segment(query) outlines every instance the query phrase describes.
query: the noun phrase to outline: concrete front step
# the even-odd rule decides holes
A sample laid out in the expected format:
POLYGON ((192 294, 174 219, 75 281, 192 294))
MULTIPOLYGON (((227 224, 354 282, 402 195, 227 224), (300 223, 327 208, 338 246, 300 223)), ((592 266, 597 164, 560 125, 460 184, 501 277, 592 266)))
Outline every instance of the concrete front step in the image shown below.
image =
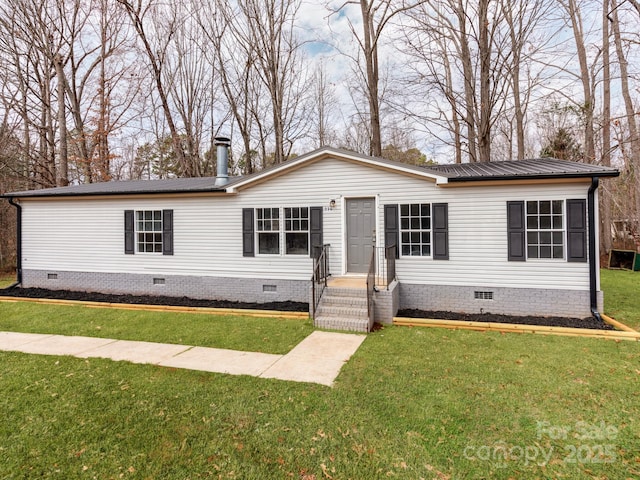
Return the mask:
POLYGON ((355 307, 347 305, 334 305, 323 303, 322 302, 317 312, 318 315, 337 316, 342 316, 368 319, 368 310, 365 303, 364 308, 360 307, 355 307))
POLYGON ((314 325, 319 328, 348 331, 367 332, 372 328, 368 317, 367 296, 365 289, 359 288, 327 287, 322 297, 315 316, 314 325))
POLYGON ((314 324, 317 328, 321 328, 335 330, 359 332, 369 332, 372 328, 368 319, 354 318, 341 316, 325 315, 319 315, 314 319, 314 324))
POLYGON ((362 297, 366 298, 366 289, 358 288, 331 287, 326 287, 323 296, 349 297, 356 297, 360 298, 362 297))
POLYGON ((322 301, 324 305, 341 306, 346 306, 358 308, 367 308, 367 296, 360 297, 346 296, 336 296, 332 294, 326 295, 326 294, 322 296, 322 301))

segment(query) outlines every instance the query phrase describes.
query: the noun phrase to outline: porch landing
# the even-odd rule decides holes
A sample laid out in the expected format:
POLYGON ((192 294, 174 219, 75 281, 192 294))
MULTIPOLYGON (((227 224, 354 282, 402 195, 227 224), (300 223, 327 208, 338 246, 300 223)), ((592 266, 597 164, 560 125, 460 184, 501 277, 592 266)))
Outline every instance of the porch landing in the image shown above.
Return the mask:
POLYGON ((366 289, 366 275, 357 276, 353 275, 348 276, 330 277, 327 280, 327 287, 343 288, 366 289))
MULTIPOLYGON (((344 275, 335 277, 333 276, 328 277, 327 282, 327 287, 363 289, 366 289, 367 275, 344 275)), ((378 275, 375 279, 375 284, 377 288, 386 287, 386 281, 378 275)))

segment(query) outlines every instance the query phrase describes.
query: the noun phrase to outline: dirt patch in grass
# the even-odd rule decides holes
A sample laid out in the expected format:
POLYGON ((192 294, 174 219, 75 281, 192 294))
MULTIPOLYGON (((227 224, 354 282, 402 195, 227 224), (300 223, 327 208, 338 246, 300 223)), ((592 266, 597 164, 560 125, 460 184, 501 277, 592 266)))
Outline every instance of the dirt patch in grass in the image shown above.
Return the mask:
POLYGON ((443 311, 426 311, 414 309, 405 309, 398 312, 397 317, 422 318, 483 322, 504 323, 527 325, 548 326, 610 330, 614 330, 613 326, 598 320, 593 317, 577 318, 553 317, 523 316, 513 316, 487 313, 477 314, 471 314, 447 312, 443 311))
POLYGON ((288 301, 281 302, 256 303, 219 300, 196 299, 185 297, 115 294, 106 294, 95 292, 86 292, 59 290, 52 290, 37 288, 13 288, 9 289, 0 289, 0 296, 55 299, 115 303, 178 306, 220 308, 273 310, 282 311, 308 312, 308 303, 288 301))

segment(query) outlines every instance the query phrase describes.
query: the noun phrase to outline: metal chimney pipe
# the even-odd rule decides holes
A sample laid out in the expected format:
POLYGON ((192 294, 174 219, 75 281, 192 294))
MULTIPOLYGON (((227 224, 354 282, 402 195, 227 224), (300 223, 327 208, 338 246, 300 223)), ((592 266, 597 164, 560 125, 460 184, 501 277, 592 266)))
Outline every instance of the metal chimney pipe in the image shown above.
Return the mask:
POLYGON ((215 182, 215 186, 224 186, 229 182, 228 173, 228 159, 230 143, 230 139, 226 137, 221 136, 219 137, 215 137, 214 142, 217 148, 217 174, 215 182))

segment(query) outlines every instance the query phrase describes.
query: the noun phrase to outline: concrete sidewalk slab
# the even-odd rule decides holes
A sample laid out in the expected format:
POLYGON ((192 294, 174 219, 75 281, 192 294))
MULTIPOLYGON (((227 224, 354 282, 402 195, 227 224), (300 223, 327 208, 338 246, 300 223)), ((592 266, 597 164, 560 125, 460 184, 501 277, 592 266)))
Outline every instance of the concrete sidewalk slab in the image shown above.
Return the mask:
POLYGON ((38 334, 30 333, 8 332, 0 332, 0 350, 5 351, 22 351, 21 346, 35 341, 54 336, 51 334, 38 334))
POLYGON ((367 338, 363 335, 315 331, 285 355, 280 355, 191 346, 87 337, 6 332, 0 332, 0 350, 18 351, 24 353, 73 356, 81 358, 104 358, 170 367, 238 375, 245 375, 300 382, 316 383, 331 386, 343 366, 367 338))
POLYGON ((55 355, 64 355, 77 356, 82 353, 113 342, 116 340, 91 337, 55 335, 50 335, 45 337, 25 344, 20 347, 19 351, 25 353, 55 355))
POLYGON ((181 353, 191 348, 191 346, 157 343, 138 341, 118 340, 91 350, 84 351, 78 356, 82 358, 106 358, 117 361, 128 361, 134 363, 143 363, 157 364, 163 361, 181 353))
POLYGON ((278 355, 253 352, 249 352, 203 347, 194 347, 174 357, 160 362, 159 365, 163 366, 237 375, 247 375, 258 376, 282 357, 282 355, 278 355))
POLYGON ((318 383, 323 385, 332 386, 343 365, 357 350, 365 339, 365 335, 348 334, 316 331, 311 334, 260 376, 264 378, 271 378, 301 382, 318 383))

